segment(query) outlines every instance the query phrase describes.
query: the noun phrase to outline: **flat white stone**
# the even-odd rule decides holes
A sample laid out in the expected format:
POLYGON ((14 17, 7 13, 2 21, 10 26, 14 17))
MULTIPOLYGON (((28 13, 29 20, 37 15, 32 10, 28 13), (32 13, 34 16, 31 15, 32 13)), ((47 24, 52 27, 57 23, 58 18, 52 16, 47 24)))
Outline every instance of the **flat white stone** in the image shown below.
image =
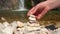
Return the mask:
POLYGON ((36 22, 36 19, 34 15, 30 15, 29 20, 35 20, 36 22))

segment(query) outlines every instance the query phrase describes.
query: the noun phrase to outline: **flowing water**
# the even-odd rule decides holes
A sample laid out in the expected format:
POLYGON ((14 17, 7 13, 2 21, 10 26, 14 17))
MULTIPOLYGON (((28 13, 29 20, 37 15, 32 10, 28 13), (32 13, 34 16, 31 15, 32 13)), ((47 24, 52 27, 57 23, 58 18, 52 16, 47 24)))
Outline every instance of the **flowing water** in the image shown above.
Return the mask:
POLYGON ((27 9, 25 7, 24 1, 25 2, 24 0, 19 0, 19 8, 16 10, 14 11, 27 11, 27 9))

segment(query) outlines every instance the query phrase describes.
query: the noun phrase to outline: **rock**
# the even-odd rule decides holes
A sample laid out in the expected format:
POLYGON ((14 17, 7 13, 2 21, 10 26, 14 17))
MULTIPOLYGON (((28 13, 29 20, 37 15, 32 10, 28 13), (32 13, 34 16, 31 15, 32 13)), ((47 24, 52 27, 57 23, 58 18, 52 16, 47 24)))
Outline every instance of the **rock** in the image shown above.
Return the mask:
POLYGON ((29 20, 30 23, 36 23, 37 20, 36 19, 34 15, 30 15, 29 20))
POLYGON ((24 32, 24 27, 20 28, 17 28, 16 32, 14 33, 17 34, 23 34, 24 32))
POLYGON ((16 24, 14 24, 11 26, 8 22, 4 22, 3 25, 4 25, 4 29, 2 30, 4 34, 13 34, 14 30, 16 30, 16 26, 12 26, 14 25, 16 24))
POLYGON ((24 23, 19 21, 17 21, 17 26, 20 27, 24 27, 24 23))
POLYGON ((11 26, 7 26, 9 27, 7 27, 2 31, 6 34, 13 34, 13 28, 11 26))
POLYGON ((30 15, 29 20, 36 20, 36 19, 34 15, 30 15))
POLYGON ((0 23, 0 34, 4 34, 3 31, 4 27, 2 23, 0 23))
POLYGON ((60 34, 60 28, 56 29, 57 30, 53 33, 60 34))
POLYGON ((6 19, 3 17, 1 17, 1 20, 5 21, 6 19))
POLYGON ((40 34, 51 34, 51 32, 50 32, 45 28, 41 28, 40 34))
POLYGON ((2 23, 0 23, 0 29, 4 29, 4 27, 2 23))
POLYGON ((17 26, 17 22, 15 21, 14 20, 11 24, 12 27, 16 28, 17 26))
POLYGON ((6 27, 10 25, 6 20, 4 23, 3 21, 3 26, 6 27))
POLYGON ((17 25, 16 30, 15 28, 14 34, 23 34, 24 32, 24 23, 19 21, 15 21, 11 24, 14 26, 13 24, 17 24, 15 26, 17 25), (18 28, 17 29, 17 27, 18 27, 18 28))

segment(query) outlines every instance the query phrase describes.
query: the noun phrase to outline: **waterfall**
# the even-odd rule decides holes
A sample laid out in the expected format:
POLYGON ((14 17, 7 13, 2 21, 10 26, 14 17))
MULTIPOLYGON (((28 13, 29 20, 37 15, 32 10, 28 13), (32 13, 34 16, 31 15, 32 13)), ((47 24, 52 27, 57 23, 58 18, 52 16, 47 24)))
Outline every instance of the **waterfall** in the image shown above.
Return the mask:
POLYGON ((20 0, 20 4, 19 2, 20 6, 19 4, 19 9, 25 9, 24 4, 24 0, 20 0))
POLYGON ((16 10, 13 11, 27 11, 27 10, 24 5, 25 5, 24 2, 24 0, 19 0, 19 8, 16 10))

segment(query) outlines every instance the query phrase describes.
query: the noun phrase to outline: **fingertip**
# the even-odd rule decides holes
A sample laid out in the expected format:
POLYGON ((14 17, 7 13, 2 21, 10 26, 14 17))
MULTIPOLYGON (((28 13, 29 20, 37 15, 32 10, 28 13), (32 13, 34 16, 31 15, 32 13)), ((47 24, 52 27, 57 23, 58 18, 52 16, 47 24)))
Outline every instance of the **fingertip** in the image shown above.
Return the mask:
POLYGON ((29 14, 26 15, 29 16, 29 14))
POLYGON ((31 12, 31 10, 29 10, 27 14, 27 16, 30 16, 31 12))
POLYGON ((27 13, 27 16, 29 16, 29 13, 27 13))

